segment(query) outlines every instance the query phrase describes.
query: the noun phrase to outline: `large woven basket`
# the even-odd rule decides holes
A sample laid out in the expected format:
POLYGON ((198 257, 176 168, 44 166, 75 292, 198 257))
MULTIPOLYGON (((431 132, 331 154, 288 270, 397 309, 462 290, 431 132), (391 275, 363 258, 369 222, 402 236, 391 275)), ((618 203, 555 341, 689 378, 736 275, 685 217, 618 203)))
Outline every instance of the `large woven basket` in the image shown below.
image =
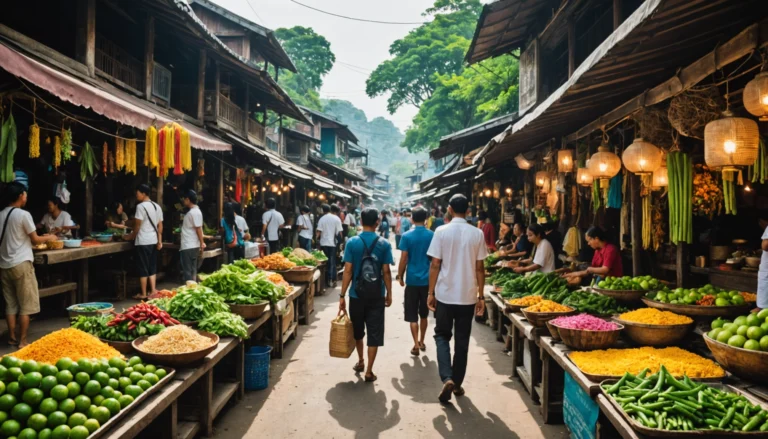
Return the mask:
POLYGON ((350 319, 346 312, 343 312, 331 322, 331 329, 329 347, 329 352, 331 357, 340 358, 349 358, 355 349, 354 330, 350 319))
POLYGON ((292 283, 309 283, 313 281, 313 277, 315 269, 314 267, 306 268, 302 268, 296 267, 292 269, 285 271, 277 271, 287 282, 292 283))
POLYGON ((574 309, 570 311, 564 312, 530 312, 526 311, 526 307, 521 310, 530 324, 536 327, 542 328, 546 326, 546 322, 555 318, 562 316, 567 316, 576 314, 578 311, 574 309))
POLYGON ((609 331, 595 331, 574 329, 564 328, 548 322, 547 324, 556 328, 559 335, 563 343, 570 348, 578 350, 588 350, 605 349, 615 344, 619 338, 620 333, 623 328, 621 324, 616 323, 617 329, 609 331))
POLYGON ((270 302, 266 301, 258 304, 248 305, 229 304, 230 310, 233 314, 237 314, 247 320, 260 318, 265 311, 270 302))

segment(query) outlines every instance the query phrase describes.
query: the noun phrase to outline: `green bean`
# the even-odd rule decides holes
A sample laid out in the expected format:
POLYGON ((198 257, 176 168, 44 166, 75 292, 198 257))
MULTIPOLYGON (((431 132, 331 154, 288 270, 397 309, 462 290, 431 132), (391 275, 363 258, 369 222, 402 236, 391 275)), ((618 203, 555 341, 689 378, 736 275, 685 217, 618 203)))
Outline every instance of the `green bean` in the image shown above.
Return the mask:
POLYGON ((629 372, 625 372, 621 379, 606 390, 606 393, 611 394, 612 394, 618 391, 619 387, 621 387, 627 380, 630 375, 629 372))
POLYGON ((664 397, 681 404, 690 407, 691 410, 698 410, 702 409, 702 406, 695 403, 682 398, 679 398, 670 394, 666 394, 668 395, 664 395, 664 397))
POLYGON ((641 381, 645 379, 645 377, 650 370, 649 368, 645 368, 635 377, 640 380, 642 380, 641 381))
POLYGON ((718 425, 719 428, 723 428, 731 423, 735 413, 735 407, 731 406, 728 410, 725 417, 721 419, 721 420, 718 425))
POLYGON ((654 416, 654 415, 653 411, 647 409, 636 404, 629 404, 626 406, 634 410, 638 413, 641 413, 650 416, 654 416))
POLYGON ((624 390, 626 391, 621 391, 617 394, 622 397, 640 397, 644 395, 649 392, 646 390, 642 391, 632 390, 624 390))
POLYGON ((685 383, 681 382, 676 379, 670 374, 666 376, 666 383, 677 388, 681 390, 686 391, 691 390, 691 388, 687 385, 685 383))
POLYGON ((759 430, 760 432, 764 432, 768 431, 768 421, 761 426, 759 430))

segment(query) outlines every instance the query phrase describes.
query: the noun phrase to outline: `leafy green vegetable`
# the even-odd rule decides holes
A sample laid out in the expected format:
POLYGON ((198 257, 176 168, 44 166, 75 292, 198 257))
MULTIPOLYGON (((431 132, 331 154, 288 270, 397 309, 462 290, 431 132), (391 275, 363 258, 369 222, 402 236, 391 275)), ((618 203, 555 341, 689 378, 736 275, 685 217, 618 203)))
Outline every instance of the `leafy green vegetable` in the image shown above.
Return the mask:
POLYGON ((190 287, 183 286, 177 289, 177 294, 169 301, 167 310, 170 315, 179 320, 188 321, 199 321, 219 312, 229 312, 229 308, 221 296, 217 294, 210 288, 200 285, 190 287))
POLYGON ((284 247, 281 252, 284 257, 288 257, 291 253, 293 250, 293 248, 289 247, 284 247))
POLYGON ((327 256, 321 251, 319 250, 315 250, 313 251, 312 252, 312 256, 318 261, 326 261, 328 260, 327 256))
POLYGON ((149 300, 147 303, 152 304, 165 311, 168 311, 168 306, 171 300, 171 298, 165 297, 163 298, 158 298, 149 300))
POLYGON ((304 259, 300 258, 293 254, 290 254, 286 256, 289 261, 293 262, 298 266, 313 266, 317 265, 315 258, 308 259, 304 259))
POLYGON ((223 298, 227 303, 242 304, 256 304, 265 301, 269 301, 274 304, 285 296, 285 291, 283 287, 279 287, 268 280, 266 274, 262 271, 257 271, 249 275, 244 274, 231 266, 222 266, 222 269, 209 275, 203 277, 202 285, 211 289, 223 298))
POLYGON ((244 338, 248 338, 247 325, 241 316, 227 312, 220 312, 210 316, 199 322, 198 329, 204 331, 211 332, 220 336, 230 336, 244 338))
POLYGON ((500 259, 500 258, 497 253, 492 253, 492 254, 486 257, 484 261, 484 266, 486 269, 491 267, 495 265, 500 259))
POLYGON ((128 329, 130 325, 130 321, 123 322, 115 326, 107 326, 108 323, 114 319, 114 315, 102 315, 98 316, 79 316, 71 321, 71 327, 88 333, 105 340, 128 342, 145 335, 156 335, 166 327, 161 324, 151 324, 146 321, 142 321, 135 325, 134 329, 128 329))

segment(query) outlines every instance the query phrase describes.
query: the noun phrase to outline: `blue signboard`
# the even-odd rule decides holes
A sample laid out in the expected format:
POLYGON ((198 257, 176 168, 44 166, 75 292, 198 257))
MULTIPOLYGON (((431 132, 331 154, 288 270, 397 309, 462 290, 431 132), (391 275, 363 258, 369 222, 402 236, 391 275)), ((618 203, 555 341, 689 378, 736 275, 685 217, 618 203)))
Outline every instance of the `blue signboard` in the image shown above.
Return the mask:
POLYGON ((564 421, 570 432, 573 439, 594 439, 596 436, 596 424, 599 412, 599 407, 590 397, 566 371, 565 374, 563 410, 564 421))

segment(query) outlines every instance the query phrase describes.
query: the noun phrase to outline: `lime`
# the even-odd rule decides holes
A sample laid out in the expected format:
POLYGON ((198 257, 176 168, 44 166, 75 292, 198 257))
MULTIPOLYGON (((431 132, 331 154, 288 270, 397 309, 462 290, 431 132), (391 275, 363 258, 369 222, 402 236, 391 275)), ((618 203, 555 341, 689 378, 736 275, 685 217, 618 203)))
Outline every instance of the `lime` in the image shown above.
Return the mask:
POLYGON ((760 340, 759 343, 762 351, 768 351, 768 335, 764 335, 760 340))
POLYGON ((31 372, 39 372, 41 367, 35 360, 26 360, 20 365, 21 369, 24 374, 27 374, 31 372))
POLYGON ((74 400, 70 398, 67 398, 66 400, 60 401, 58 406, 58 410, 68 415, 70 415, 75 412, 76 405, 74 400))
POLYGON ((81 387, 85 385, 89 380, 90 382, 90 375, 84 372, 78 372, 75 376, 75 382, 81 386, 81 387))
POLYGON ((20 382, 21 386, 25 389, 29 389, 36 388, 40 387, 41 382, 43 378, 42 373, 35 371, 26 373, 22 378, 21 376, 20 382))
POLYGON ((732 331, 728 330, 724 330, 719 333, 717 337, 717 341, 723 343, 727 343, 728 341, 734 334, 732 331))
POLYGON ((768 332, 768 322, 765 322, 760 325, 761 329, 763 329, 767 334, 768 332))
POLYGON ((4 411, 0 411, 0 425, 4 422, 9 418, 8 414, 4 411))
POLYGON ((118 402, 120 403, 121 408, 124 408, 131 404, 134 400, 133 396, 127 395, 123 395, 118 398, 118 402))
POLYGON ((38 410, 42 415, 48 416, 52 413, 58 410, 58 405, 57 401, 52 398, 46 398, 39 404, 38 410))
POLYGON ((44 393, 49 393, 53 387, 57 385, 59 383, 58 382, 55 376, 48 375, 50 376, 45 376, 41 381, 41 386, 40 386, 44 393))
POLYGON ((157 369, 158 368, 154 365, 149 364, 144 366, 145 368, 145 373, 155 373, 157 369))
POLYGON ((8 371, 6 367, 1 365, 0 366, 0 380, 4 381, 7 379, 8 371))
POLYGON ((70 433, 69 435, 69 439, 83 439, 87 438, 90 434, 90 431, 83 425, 79 425, 72 428, 70 433))
POLYGON ((152 373, 146 373, 144 376, 144 380, 148 381, 151 385, 152 385, 156 384, 159 380, 159 379, 156 374, 152 373))
POLYGON ((79 395, 74 399, 75 403, 75 411, 81 413, 87 413, 88 408, 91 406, 91 400, 88 396, 84 395, 79 395))
POLYGON ((67 370, 71 372, 73 376, 77 374, 80 370, 80 369, 77 363, 75 361, 70 367, 65 370, 67 370))
POLYGON ((118 413, 121 409, 120 403, 116 399, 112 398, 107 398, 99 405, 102 407, 106 407, 109 411, 112 416, 113 416, 118 413))
POLYGON ((713 329, 718 328, 722 328, 725 322, 722 318, 716 318, 711 324, 711 328, 713 329))
POLYGON ((119 386, 121 389, 125 389, 126 386, 132 385, 132 381, 127 377, 121 377, 117 380, 119 381, 119 386))
POLYGON ((107 386, 108 384, 109 376, 104 372, 98 372, 93 376, 93 380, 97 381, 102 387, 107 386))
POLYGON ((768 308, 764 309, 761 310, 761 311, 757 313, 758 318, 759 318, 763 321, 765 321, 768 316, 768 308))
POLYGON ((99 372, 97 371, 105 372, 110 366, 108 360, 104 358, 101 358, 95 366, 94 372, 99 372))
POLYGON ((88 409, 86 414, 89 418, 93 418, 94 416, 94 414, 99 406, 92 404, 88 409))
POLYGON ((53 429, 51 438, 54 439, 68 439, 70 438, 71 430, 69 426, 65 425, 60 425, 53 429))
POLYGON ((740 326, 739 326, 736 332, 736 335, 746 336, 749 328, 750 327, 745 324, 740 326))
POLYGON ((715 305, 718 306, 729 306, 731 305, 730 301, 726 298, 718 297, 715 302, 715 305))
POLYGON ((158 378, 162 380, 167 374, 166 370, 161 368, 160 368, 156 370, 155 374, 156 374, 158 378))
POLYGON ((12 367, 8 369, 7 373, 10 377, 11 380, 18 380, 22 375, 23 377, 23 373, 20 368, 20 367, 12 367))
POLYGON ((129 366, 133 366, 138 364, 142 364, 142 362, 141 358, 137 356, 133 356, 129 361, 128 364, 129 366))
POLYGON ((2 395, 6 390, 6 386, 4 382, 0 381, 0 395, 2 395))
POLYGON ((731 304, 736 306, 739 305, 744 305, 746 302, 742 295, 736 295, 734 296, 732 296, 730 300, 731 304))
POLYGON ((732 322, 728 322, 724 324, 723 324, 722 328, 726 330, 730 330, 732 327, 735 332, 736 327, 737 329, 738 327, 738 325, 736 325, 732 322))
POLYGON ((113 398, 114 396, 114 390, 111 386, 106 386, 101 389, 100 394, 106 398, 113 398))
POLYGON ((747 323, 747 317, 745 316, 738 316, 740 317, 736 317, 733 322, 739 326, 744 325, 747 323))
POLYGON ((22 402, 14 406, 10 413, 11 417, 21 423, 25 423, 29 417, 34 413, 31 406, 27 404, 22 402))
POLYGON ((102 425, 108 421, 111 416, 110 410, 106 407, 100 406, 95 409, 92 417, 98 421, 102 425))
POLYGON ((54 376, 58 373, 58 369, 54 366, 53 365, 43 364, 41 367, 40 371, 44 377, 47 376, 54 376))
POLYGON ((81 390, 81 386, 76 382, 73 381, 68 384, 67 383, 68 395, 70 397, 74 397, 80 394, 81 390))
POLYGON ((747 333, 747 337, 752 340, 759 340, 766 334, 760 326, 750 326, 748 329, 747 333))
POLYGON ((92 404, 97 405, 95 406, 100 406, 103 401, 105 398, 104 396, 100 395, 96 395, 96 396, 92 398, 92 404))
POLYGON ((123 396, 123 393, 119 391, 115 390, 113 393, 113 398, 118 399, 122 396, 123 396))
POLYGON ((121 373, 119 369, 115 367, 110 367, 106 370, 106 374, 111 378, 115 378, 116 379, 120 377, 121 373))
POLYGON ((5 437, 9 437, 16 436, 21 430, 21 426, 18 421, 11 419, 4 421, 0 428, 0 430, 5 437))
POLYGON ((84 426, 88 429, 89 433, 92 433, 100 428, 100 423, 95 419, 88 419, 84 424, 84 426))
POLYGON ((132 366, 135 372, 138 372, 142 374, 146 373, 145 370, 145 366, 142 364, 136 364, 132 366))
POLYGON ((143 374, 138 372, 132 372, 129 377, 134 384, 143 379, 143 374))
POLYGON ((30 428, 26 428, 21 431, 17 437, 17 439, 37 439, 38 436, 36 431, 34 429, 30 428))
POLYGON ((744 336, 740 335, 737 334, 728 339, 728 345, 741 348, 744 344, 746 342, 746 338, 744 336))
POLYGON ((75 426, 82 425, 88 420, 87 416, 81 413, 75 413, 70 416, 67 426, 68 425, 74 428, 75 426))
POLYGON ((13 356, 8 355, 8 356, 3 357, 0 363, 1 364, 5 367, 9 369, 13 367, 18 367, 20 363, 20 360, 13 356))
POLYGON ((38 439, 51 439, 52 435, 52 430, 48 428, 46 428, 38 432, 38 439))
POLYGON ((133 367, 127 366, 129 367, 125 367, 122 372, 122 376, 127 377, 131 374, 129 373, 133 373, 134 371, 133 367))
POLYGON ((758 341, 753 339, 749 339, 744 343, 743 348, 745 349, 759 351, 760 349, 760 345, 758 341))
POLYGON ((107 385, 113 389, 117 390, 118 389, 120 388, 120 384, 118 379, 114 378, 110 378, 107 385))
POLYGON ((16 404, 18 400, 14 395, 6 393, 0 397, 0 410, 5 412, 9 412, 16 404))
POLYGON ((6 393, 9 394, 13 395, 18 398, 20 398, 23 392, 21 386, 19 382, 14 381, 14 382, 9 383, 6 387, 6 393))
POLYGON ((27 426, 30 427, 36 431, 41 431, 46 427, 47 423, 47 418, 44 414, 36 413, 31 416, 27 421, 27 426))
POLYGON ((50 428, 54 428, 58 426, 66 424, 68 418, 66 414, 60 411, 55 411, 48 416, 48 422, 47 426, 50 428))
POLYGON ((117 357, 114 357, 108 360, 109 367, 110 366, 116 368, 122 371, 122 369, 123 369, 127 366, 125 361, 121 358, 117 357))
POLYGON ((136 385, 130 385, 125 388, 125 394, 132 396, 135 399, 139 397, 143 392, 142 388, 136 385))
POLYGON ((66 386, 61 384, 58 384, 51 389, 50 396, 57 401, 61 401, 67 398, 69 394, 69 392, 66 386))
POLYGON ((38 406, 44 398, 44 394, 42 390, 34 388, 35 389, 28 389, 23 393, 22 398, 23 401, 31 406, 38 406))
POLYGON ((61 384, 65 385, 73 381, 74 377, 72 373, 68 370, 60 370, 56 375, 57 380, 59 384, 61 384))
POLYGON ((763 320, 759 318, 757 314, 753 313, 747 314, 746 323, 749 326, 761 326, 759 325, 763 323, 763 320))
POLYGON ((66 370, 70 368, 74 363, 73 360, 67 357, 63 357, 57 361, 56 365, 55 365, 59 371, 66 370))
POLYGON ((711 330, 708 334, 709 337, 713 339, 717 339, 717 335, 721 332, 723 331, 723 329, 718 327, 711 330))
POLYGON ((94 374, 95 373, 94 368, 94 364, 90 361, 88 359, 82 358, 76 363, 78 364, 78 368, 80 372, 84 372, 90 375, 94 374))
POLYGON ((91 397, 98 395, 101 389, 101 384, 98 382, 94 380, 89 380, 91 381, 88 381, 83 389, 83 393, 88 396, 91 397))
POLYGON ((146 391, 148 389, 153 385, 148 381, 143 379, 137 382, 137 385, 146 391))

